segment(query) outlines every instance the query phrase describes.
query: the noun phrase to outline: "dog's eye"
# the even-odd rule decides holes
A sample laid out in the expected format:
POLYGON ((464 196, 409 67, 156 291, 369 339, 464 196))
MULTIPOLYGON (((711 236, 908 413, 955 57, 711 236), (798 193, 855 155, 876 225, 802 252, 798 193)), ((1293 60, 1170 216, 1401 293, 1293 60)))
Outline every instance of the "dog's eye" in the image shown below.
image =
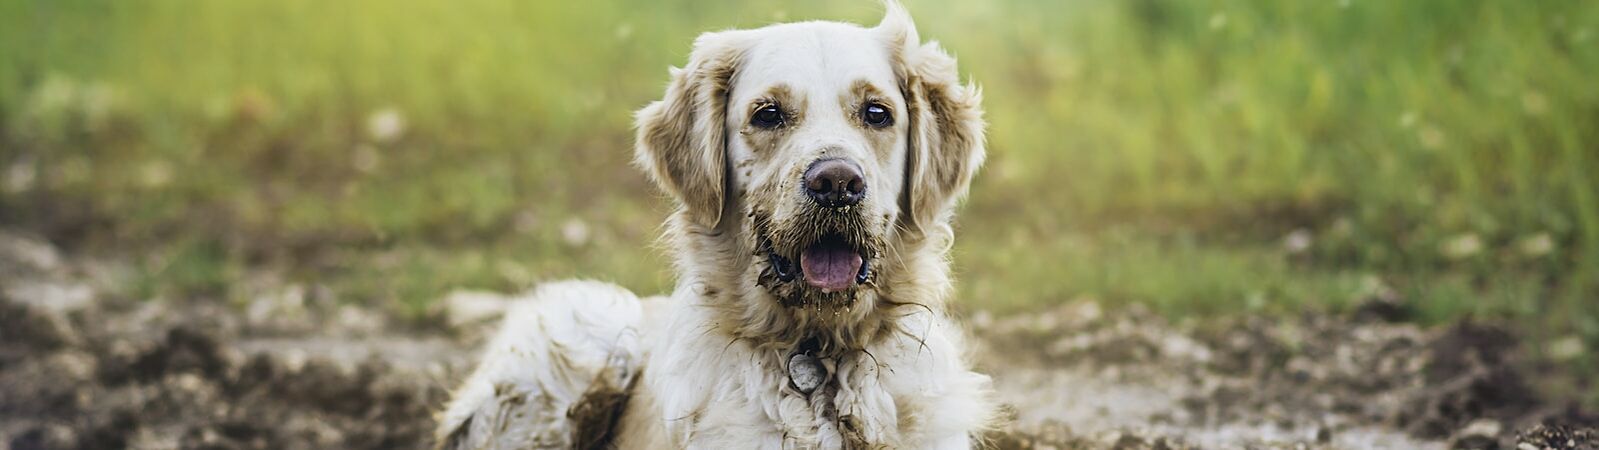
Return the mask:
POLYGON ((863 122, 872 127, 879 128, 887 127, 893 124, 893 114, 889 111, 887 107, 879 103, 872 102, 865 105, 861 111, 861 118, 863 122))
POLYGON ((783 124, 783 116, 782 112, 776 104, 768 104, 762 106, 751 115, 750 124, 756 127, 769 129, 778 127, 783 124))

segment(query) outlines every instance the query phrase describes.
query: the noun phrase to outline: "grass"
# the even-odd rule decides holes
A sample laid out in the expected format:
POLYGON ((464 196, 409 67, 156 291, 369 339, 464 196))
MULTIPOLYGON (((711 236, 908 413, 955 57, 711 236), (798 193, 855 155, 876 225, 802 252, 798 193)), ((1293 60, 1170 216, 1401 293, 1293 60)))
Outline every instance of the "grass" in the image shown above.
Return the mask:
MULTIPOLYGON (((1508 317, 1540 340, 1576 335, 1599 348, 1599 88, 1599 3, 1475 0, 1264 2, 1243 1, 1081 0, 1059 2, 912 0, 924 36, 939 38, 961 58, 962 69, 986 87, 992 158, 964 211, 956 259, 963 305, 1018 312, 1085 295, 1114 303, 1141 302, 1172 315, 1346 308, 1382 286, 1399 292, 1431 322, 1467 316, 1508 317)), ((641 291, 663 291, 671 280, 653 240, 665 203, 629 166, 629 112, 661 94, 668 65, 681 64, 697 32, 811 17, 874 23, 879 8, 862 1, 527 2, 494 0, 148 2, 0 0, 0 222, 33 228, 81 251, 132 255, 142 279, 130 296, 238 296, 230 287, 251 270, 278 269, 303 282, 325 284, 345 298, 421 315, 446 291, 464 287, 513 290, 547 279, 579 275, 614 280, 641 291)))

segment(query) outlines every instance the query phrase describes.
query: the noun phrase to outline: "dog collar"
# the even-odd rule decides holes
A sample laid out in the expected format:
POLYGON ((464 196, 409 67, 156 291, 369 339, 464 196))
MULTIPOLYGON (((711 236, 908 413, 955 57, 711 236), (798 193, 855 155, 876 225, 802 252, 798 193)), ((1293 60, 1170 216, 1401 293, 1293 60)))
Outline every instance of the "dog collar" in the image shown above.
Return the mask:
POLYGON ((812 338, 805 341, 789 356, 787 368, 791 387, 808 396, 823 384, 828 376, 828 369, 819 356, 820 345, 817 339, 812 338))

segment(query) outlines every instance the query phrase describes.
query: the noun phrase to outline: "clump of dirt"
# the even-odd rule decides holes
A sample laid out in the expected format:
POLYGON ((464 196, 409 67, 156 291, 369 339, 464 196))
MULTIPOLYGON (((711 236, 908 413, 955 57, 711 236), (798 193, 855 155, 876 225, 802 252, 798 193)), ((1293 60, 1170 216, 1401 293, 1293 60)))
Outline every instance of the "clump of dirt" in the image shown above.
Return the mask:
POLYGON ((1517 448, 1568 450, 1599 450, 1599 432, 1591 428, 1585 429, 1575 428, 1564 425, 1539 425, 1517 434, 1517 448))
POLYGON ((1424 385, 1410 395, 1409 399, 1394 417, 1398 425, 1416 435, 1429 438, 1448 438, 1463 426, 1482 419, 1510 422, 1521 421, 1540 406, 1541 401, 1522 375, 1512 364, 1516 340, 1504 329, 1465 321, 1445 329, 1428 344, 1425 354, 1427 363, 1423 375, 1424 385))

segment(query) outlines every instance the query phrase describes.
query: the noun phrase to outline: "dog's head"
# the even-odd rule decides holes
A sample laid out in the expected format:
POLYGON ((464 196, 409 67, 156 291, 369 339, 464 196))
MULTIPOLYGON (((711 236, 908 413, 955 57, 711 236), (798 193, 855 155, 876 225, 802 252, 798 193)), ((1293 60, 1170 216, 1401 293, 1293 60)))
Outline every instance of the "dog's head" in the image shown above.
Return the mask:
POLYGON ((977 90, 959 83, 954 60, 934 43, 921 43, 906 11, 890 0, 886 17, 874 28, 831 22, 806 22, 703 34, 696 41, 687 66, 674 70, 664 98, 638 111, 637 163, 682 206, 670 225, 685 276, 702 284, 742 289, 738 301, 773 304, 789 309, 862 318, 897 287, 911 289, 915 283, 948 285, 944 256, 948 244, 950 212, 983 159, 983 126, 977 90))

